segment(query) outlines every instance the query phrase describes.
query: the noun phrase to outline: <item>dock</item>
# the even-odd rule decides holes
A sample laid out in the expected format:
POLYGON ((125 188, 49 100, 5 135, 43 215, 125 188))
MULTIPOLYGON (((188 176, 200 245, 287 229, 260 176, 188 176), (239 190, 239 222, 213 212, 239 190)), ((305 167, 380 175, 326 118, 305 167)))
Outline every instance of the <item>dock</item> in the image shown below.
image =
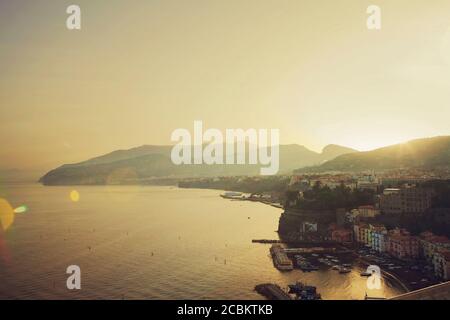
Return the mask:
POLYGON ((278 286, 278 285, 270 283, 265 283, 267 284, 260 284, 255 286, 255 290, 260 294, 266 297, 267 299, 272 300, 293 300, 293 298, 287 293, 278 286))
POLYGON ((277 240, 263 239, 253 239, 252 242, 253 243, 271 244, 273 244, 284 243, 280 240, 277 240))
POLYGON ((279 244, 273 244, 270 250, 273 260, 273 262, 276 268, 281 271, 289 271, 293 270, 293 265, 292 260, 288 258, 287 254, 285 253, 285 249, 279 244))
POLYGON ((306 248, 288 248, 284 249, 284 252, 290 254, 308 254, 312 253, 321 254, 346 254, 353 253, 353 251, 349 250, 339 249, 332 247, 324 248, 326 247, 310 247, 306 248))

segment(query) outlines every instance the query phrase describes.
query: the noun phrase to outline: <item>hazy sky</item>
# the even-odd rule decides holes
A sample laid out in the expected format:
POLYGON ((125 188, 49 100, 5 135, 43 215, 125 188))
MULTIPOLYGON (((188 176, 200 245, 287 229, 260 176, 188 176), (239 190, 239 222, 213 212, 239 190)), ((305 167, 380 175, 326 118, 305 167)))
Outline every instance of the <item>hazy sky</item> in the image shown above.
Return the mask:
POLYGON ((446 0, 372 0, 309 0, 132 0, 61 1, 49 0, 0 0, 0 168, 49 168, 67 162, 75 162, 121 148, 128 148, 145 144, 169 144, 172 130, 179 128, 192 128, 194 120, 202 120, 207 128, 279 128, 281 143, 299 143, 317 151, 330 142, 365 150, 418 137, 450 134, 450 1, 446 0), (82 31, 66 30, 66 7, 76 3, 82 8, 82 31), (366 27, 366 10, 369 4, 378 4, 382 11, 382 31, 369 31, 366 27))

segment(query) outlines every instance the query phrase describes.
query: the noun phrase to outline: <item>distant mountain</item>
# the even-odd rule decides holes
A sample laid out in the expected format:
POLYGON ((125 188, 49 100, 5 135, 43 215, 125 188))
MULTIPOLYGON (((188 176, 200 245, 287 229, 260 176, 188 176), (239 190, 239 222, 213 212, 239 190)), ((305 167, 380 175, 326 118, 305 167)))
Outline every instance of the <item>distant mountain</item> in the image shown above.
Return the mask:
POLYGON ((299 173, 312 172, 339 171, 348 172, 353 171, 376 170, 386 170, 404 168, 423 168, 450 167, 450 136, 440 136, 431 138, 419 139, 366 152, 361 152, 341 155, 321 165, 312 167, 302 168, 295 171, 299 173))
MULTIPOLYGON (((160 178, 178 178, 214 176, 249 175, 259 175, 260 165, 182 165, 178 166, 173 164, 170 158, 172 146, 152 146, 147 145, 127 150, 119 150, 89 160, 74 164, 67 164, 53 170, 44 175, 39 181, 46 185, 91 185, 114 184, 133 184, 152 183, 152 180, 160 178)), ((352 149, 333 145, 325 147, 322 153, 312 151, 303 146, 293 144, 291 145, 280 145, 280 173, 286 173, 300 167, 318 165, 335 156, 356 151, 352 149)))
POLYGON ((324 161, 328 161, 333 159, 341 155, 353 153, 358 151, 351 148, 341 146, 333 144, 330 144, 325 147, 322 151, 322 160, 324 161))

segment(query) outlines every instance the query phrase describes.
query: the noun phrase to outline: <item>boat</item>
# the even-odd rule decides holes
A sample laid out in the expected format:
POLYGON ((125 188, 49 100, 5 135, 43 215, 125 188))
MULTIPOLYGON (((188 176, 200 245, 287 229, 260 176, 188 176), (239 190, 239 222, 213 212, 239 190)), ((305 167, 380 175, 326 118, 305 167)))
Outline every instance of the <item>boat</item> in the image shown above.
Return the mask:
POLYGON ((352 264, 351 264, 346 263, 341 265, 346 268, 351 268, 352 266, 352 264))
POLYGON ((297 264, 300 269, 305 272, 311 271, 315 271, 319 269, 317 266, 310 264, 312 263, 306 262, 298 262, 297 260, 297 264))
POLYGON ((226 192, 220 195, 222 198, 231 199, 237 199, 242 198, 242 193, 238 192, 226 192))
POLYGON ((372 273, 365 271, 364 271, 360 273, 360 276, 365 277, 369 277, 373 274, 372 273))
POLYGON ((339 265, 333 265, 332 268, 334 270, 340 270, 341 269, 339 265))
POLYGON ((301 282, 297 282, 297 283, 288 286, 289 288, 289 293, 292 293, 297 295, 298 300, 317 300, 321 299, 321 295, 317 293, 317 291, 316 287, 306 285, 301 282))
POLYGON ((350 269, 346 268, 342 267, 344 268, 340 268, 339 271, 340 274, 350 273, 351 271, 350 269))

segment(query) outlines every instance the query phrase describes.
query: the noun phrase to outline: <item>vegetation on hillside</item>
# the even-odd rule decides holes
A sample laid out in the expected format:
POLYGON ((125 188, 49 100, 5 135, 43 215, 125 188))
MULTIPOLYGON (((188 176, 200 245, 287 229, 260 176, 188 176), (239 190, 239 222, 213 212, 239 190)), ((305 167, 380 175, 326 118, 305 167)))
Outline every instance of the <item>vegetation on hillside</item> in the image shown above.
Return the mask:
POLYGON ((351 209, 363 205, 373 205, 375 202, 375 192, 370 190, 359 190, 357 189, 353 190, 343 185, 337 187, 333 189, 327 186, 323 186, 317 183, 310 190, 304 191, 299 198, 297 191, 288 191, 286 195, 288 201, 296 200, 296 204, 295 207, 299 209, 318 210, 335 210, 341 208, 351 209))

